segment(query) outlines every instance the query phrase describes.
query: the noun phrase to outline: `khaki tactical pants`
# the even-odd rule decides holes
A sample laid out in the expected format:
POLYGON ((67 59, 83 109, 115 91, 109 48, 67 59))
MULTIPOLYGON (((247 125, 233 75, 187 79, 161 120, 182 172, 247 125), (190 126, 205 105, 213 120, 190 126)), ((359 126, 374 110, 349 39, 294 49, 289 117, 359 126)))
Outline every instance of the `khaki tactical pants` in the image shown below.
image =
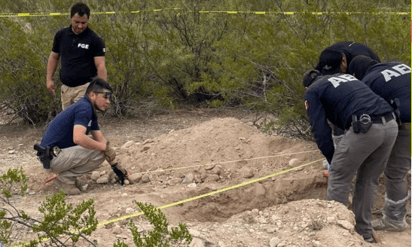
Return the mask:
POLYGON ((84 148, 80 146, 74 146, 68 148, 62 149, 60 153, 56 157, 52 159, 50 165, 51 171, 58 174, 58 178, 61 182, 69 184, 74 184, 76 178, 85 174, 90 173, 95 170, 98 169, 105 160, 103 156, 100 151, 90 150, 84 148))
POLYGON ((80 99, 83 98, 90 83, 86 83, 86 84, 80 86, 74 87, 69 87, 63 84, 62 83, 61 90, 62 111, 63 110, 64 110, 68 107, 76 102, 80 99))

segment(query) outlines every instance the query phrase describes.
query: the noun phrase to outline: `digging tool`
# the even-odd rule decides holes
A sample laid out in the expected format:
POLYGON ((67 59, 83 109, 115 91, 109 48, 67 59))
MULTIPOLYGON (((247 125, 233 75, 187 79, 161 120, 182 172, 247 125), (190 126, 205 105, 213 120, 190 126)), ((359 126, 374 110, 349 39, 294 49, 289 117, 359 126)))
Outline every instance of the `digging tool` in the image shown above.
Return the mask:
POLYGON ((45 180, 44 183, 48 183, 52 181, 57 178, 57 176, 59 175, 55 174, 53 176, 45 180))

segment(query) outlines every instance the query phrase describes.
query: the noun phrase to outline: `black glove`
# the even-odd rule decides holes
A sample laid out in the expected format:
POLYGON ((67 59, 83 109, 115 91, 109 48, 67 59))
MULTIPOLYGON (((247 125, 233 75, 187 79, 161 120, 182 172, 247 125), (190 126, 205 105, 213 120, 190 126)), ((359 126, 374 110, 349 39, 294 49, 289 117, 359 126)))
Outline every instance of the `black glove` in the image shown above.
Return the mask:
POLYGON ((124 181, 127 175, 127 171, 125 169, 121 168, 119 164, 118 163, 114 163, 116 164, 111 165, 111 167, 115 174, 117 175, 120 180, 122 186, 124 185, 124 181))

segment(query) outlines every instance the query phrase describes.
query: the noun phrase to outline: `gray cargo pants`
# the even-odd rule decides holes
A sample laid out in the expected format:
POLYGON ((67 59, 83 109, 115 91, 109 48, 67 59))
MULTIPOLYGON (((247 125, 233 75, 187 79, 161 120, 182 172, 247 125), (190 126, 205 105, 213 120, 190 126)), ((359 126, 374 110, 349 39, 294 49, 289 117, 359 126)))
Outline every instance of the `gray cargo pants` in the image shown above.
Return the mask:
POLYGON ((61 182, 69 184, 75 184, 75 178, 91 172, 99 168, 100 166, 105 160, 103 156, 100 151, 90 150, 84 148, 80 146, 74 146, 60 150, 62 151, 50 162, 51 171, 58 174, 58 178, 61 182))
POLYGON ((373 123, 367 133, 363 133, 355 134, 352 127, 347 131, 339 142, 334 154, 332 161, 329 180, 328 179, 327 200, 334 200, 346 205, 353 177, 357 171, 357 177, 353 201, 353 210, 355 214, 356 226, 356 231, 365 238, 370 238, 372 230, 371 221, 371 213, 373 201, 374 191, 378 184, 378 179, 380 175, 384 170, 397 136, 398 132, 398 126, 395 120, 379 124, 373 123))
POLYGON ((406 176, 407 172, 411 169, 411 124, 409 123, 402 124, 400 129, 385 170, 387 197, 387 202, 385 206, 385 215, 391 219, 398 222, 403 221, 406 214, 406 207, 408 196, 408 186, 406 176))

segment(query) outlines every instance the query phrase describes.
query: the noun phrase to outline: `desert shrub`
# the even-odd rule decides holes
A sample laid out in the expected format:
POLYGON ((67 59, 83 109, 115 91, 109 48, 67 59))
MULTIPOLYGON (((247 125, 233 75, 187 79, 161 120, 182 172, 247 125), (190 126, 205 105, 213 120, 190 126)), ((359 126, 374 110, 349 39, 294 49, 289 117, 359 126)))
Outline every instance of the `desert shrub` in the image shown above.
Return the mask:
MULTIPOLYGON (((409 3, 402 1, 310 0, 288 1, 222 1, 212 0, 208 1, 170 0, 138 1, 91 0, 87 2, 93 11, 88 25, 105 39, 107 49, 106 58, 108 73, 108 82, 112 84, 115 90, 111 110, 113 116, 127 116, 129 112, 156 104, 166 108, 177 108, 183 105, 218 107, 234 106, 253 110, 273 113, 278 119, 276 124, 278 131, 304 138, 311 138, 307 117, 302 101, 304 90, 300 83, 303 72, 316 65, 320 52, 326 47, 336 42, 350 40, 364 43, 369 46, 385 61, 395 60, 410 64, 409 27, 409 15, 401 15, 397 12, 409 12, 409 3), (100 14, 105 11, 113 11, 117 14, 100 14), (253 11, 267 11, 259 15, 253 11), (234 14, 224 11, 239 11, 234 14), (139 103, 150 101, 154 104, 139 103), (295 14, 282 14, 289 11, 295 14)), ((0 18, 0 46, 3 54, 0 58, 0 99, 21 116, 31 122, 48 121, 60 110, 59 96, 51 97, 45 87, 46 65, 54 34, 58 29, 70 25, 67 16, 0 18)), ((33 3, 26 0, 17 0, 4 5, 3 12, 52 12, 67 13, 72 3, 59 0, 43 0, 33 3)), ((55 78, 58 82, 58 73, 55 78)))
POLYGON ((27 189, 27 177, 22 168, 17 169, 10 169, 0 177, 0 184, 3 189, 0 196, 0 241, 4 244, 15 244, 22 235, 22 233, 32 231, 37 234, 37 238, 21 244, 24 246, 36 246, 43 242, 49 242, 56 246, 68 246, 81 240, 92 246, 97 246, 96 243, 88 239, 92 232, 96 230, 98 222, 95 216, 96 212, 93 203, 93 199, 90 199, 75 206, 66 202, 65 194, 62 190, 50 197, 46 196, 45 200, 39 208, 39 212, 43 215, 40 219, 33 218, 22 210, 15 207, 12 198, 16 196, 13 192, 17 186, 20 187, 19 192, 20 196, 24 196, 27 189))
MULTIPOLYGON (((170 244, 174 244, 174 246, 187 246, 192 242, 192 237, 187 229, 186 225, 182 223, 179 223, 178 227, 174 227, 169 230, 169 224, 166 216, 162 213, 160 209, 156 209, 153 205, 139 202, 135 202, 136 204, 143 212, 148 221, 153 225, 153 230, 148 231, 147 234, 141 234, 138 229, 135 225, 131 219, 129 222, 129 227, 132 234, 134 243, 136 247, 153 247, 157 246, 166 247, 170 246, 170 244)), ((115 247, 125 247, 129 246, 122 241, 118 239, 114 246, 115 247)))

